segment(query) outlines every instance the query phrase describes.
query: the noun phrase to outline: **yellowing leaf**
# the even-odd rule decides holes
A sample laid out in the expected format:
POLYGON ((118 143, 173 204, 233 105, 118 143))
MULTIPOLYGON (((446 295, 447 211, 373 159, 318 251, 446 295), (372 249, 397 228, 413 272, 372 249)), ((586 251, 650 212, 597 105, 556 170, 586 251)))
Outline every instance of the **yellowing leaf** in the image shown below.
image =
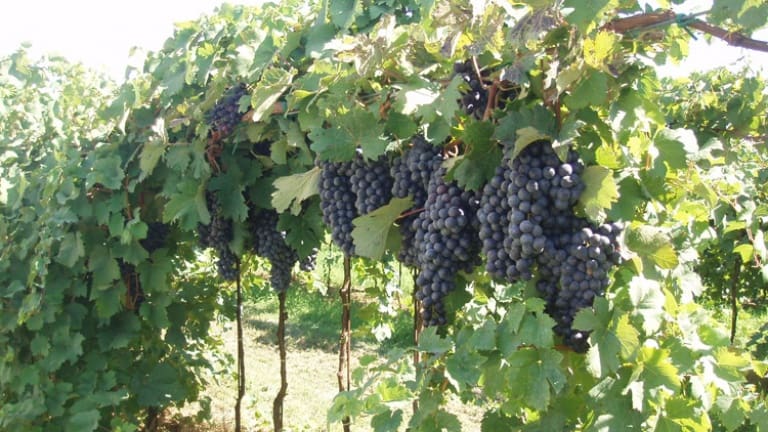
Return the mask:
POLYGON ((582 178, 586 187, 581 196, 579 201, 588 217, 594 221, 602 221, 606 216, 605 210, 610 208, 613 202, 617 201, 619 194, 618 187, 614 180, 612 170, 601 166, 590 166, 585 169, 582 178))
POLYGON ((300 213, 301 209, 301 202, 317 193, 319 184, 321 171, 318 166, 306 172, 278 178, 274 181, 275 191, 272 195, 272 205, 278 212, 282 212, 292 205, 291 212, 296 215, 300 213))
POLYGON ((668 235, 662 230, 658 228, 646 225, 639 225, 635 224, 627 228, 625 237, 626 243, 630 250, 636 253, 645 260, 648 259, 660 267, 666 269, 671 269, 678 265, 678 258, 670 239, 668 235))
POLYGON ((583 51, 585 62, 589 65, 595 68, 600 69, 606 60, 610 58, 620 37, 616 32, 603 31, 598 32, 594 40, 589 38, 584 41, 583 51))
POLYGON ((741 258, 742 262, 749 262, 754 254, 754 248, 752 244, 745 243, 739 245, 734 248, 733 252, 739 254, 741 258))

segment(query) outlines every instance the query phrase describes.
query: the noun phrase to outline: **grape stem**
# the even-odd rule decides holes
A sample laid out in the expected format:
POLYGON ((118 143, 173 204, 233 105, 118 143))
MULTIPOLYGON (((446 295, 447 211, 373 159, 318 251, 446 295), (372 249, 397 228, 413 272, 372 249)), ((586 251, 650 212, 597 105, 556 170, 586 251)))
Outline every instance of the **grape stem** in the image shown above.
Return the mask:
POLYGON ((473 67, 474 70, 477 78, 482 88, 487 90, 489 88, 488 87, 483 81, 479 66, 477 62, 477 60, 476 56, 472 56, 471 59, 473 67))
POLYGON ((423 212, 426 209, 422 207, 417 209, 412 209, 401 214, 396 220, 399 220, 407 217, 413 215, 423 212))
POLYGON ((497 106, 498 102, 498 94, 499 84, 498 79, 495 79, 492 84, 488 88, 488 99, 486 107, 483 116, 483 121, 487 121, 491 117, 493 110, 497 106))

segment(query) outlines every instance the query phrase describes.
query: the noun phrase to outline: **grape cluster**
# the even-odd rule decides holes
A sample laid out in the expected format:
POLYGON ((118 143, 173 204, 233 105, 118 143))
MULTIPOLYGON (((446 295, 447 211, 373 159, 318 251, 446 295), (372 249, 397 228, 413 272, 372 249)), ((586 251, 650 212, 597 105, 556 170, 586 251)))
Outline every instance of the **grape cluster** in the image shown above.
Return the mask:
POLYGON ((456 273, 461 270, 471 272, 478 261, 480 247, 477 230, 479 225, 476 216, 480 197, 474 192, 462 190, 455 182, 446 183, 444 179, 445 169, 441 168, 434 171, 428 185, 428 196, 423 210, 413 224, 416 229, 415 240, 419 272, 416 282, 419 289, 415 295, 422 303, 421 315, 426 325, 444 325, 447 321, 443 299, 454 288, 456 273))
MULTIPOLYGON (((412 146, 402 155, 395 158, 391 167, 391 175, 393 179, 392 190, 392 195, 398 198, 413 197, 413 210, 423 208, 427 199, 427 188, 433 173, 439 168, 442 161, 442 155, 439 148, 428 143, 423 137, 417 136, 412 141, 412 146)), ((398 259, 406 265, 412 267, 418 266, 418 253, 415 243, 417 213, 402 218, 399 222, 399 227, 402 237, 401 249, 398 254, 398 259)))
POLYGON ((145 294, 142 288, 138 274, 134 265, 127 263, 121 259, 117 260, 122 279, 126 286, 125 303, 128 308, 138 313, 141 305, 145 300, 145 294))
POLYGON ((229 247, 229 243, 233 238, 233 227, 232 220, 224 218, 218 200, 214 194, 210 192, 206 192, 206 202, 208 210, 211 216, 211 221, 208 225, 198 224, 199 245, 204 248, 212 248, 216 251, 218 256, 217 267, 218 272, 221 278, 228 281, 236 280, 239 275, 238 266, 239 262, 238 258, 229 247))
POLYGON ((302 259, 299 260, 299 268, 301 271, 308 272, 315 270, 317 262, 317 258, 318 250, 314 248, 311 253, 302 259))
POLYGON ((141 246, 151 254, 152 252, 165 246, 166 240, 170 232, 170 226, 161 222, 150 222, 148 225, 147 236, 140 241, 141 246))
POLYGON ((358 216, 356 205, 357 198, 352 186, 351 177, 354 171, 352 162, 334 162, 325 161, 320 162, 321 178, 319 187, 321 208, 324 223, 331 227, 332 238, 335 244, 340 247, 345 254, 351 257, 354 253, 354 245, 351 233, 353 229, 352 220, 358 216))
POLYGON ((230 135, 234 129, 241 120, 242 115, 239 106, 239 102, 242 97, 247 94, 247 89, 245 84, 241 83, 228 89, 223 96, 215 105, 211 110, 206 113, 206 121, 210 126, 212 131, 217 132, 220 138, 230 135))
POLYGON ((352 163, 350 179, 352 192, 356 195, 355 206, 358 214, 363 215, 367 214, 388 203, 392 196, 392 187, 393 181, 390 171, 388 161, 385 157, 381 157, 375 161, 365 160, 359 152, 357 156, 352 163))
POLYGON ((278 213, 274 210, 261 210, 252 212, 251 216, 249 217, 254 251, 257 255, 269 260, 271 265, 270 282, 273 289, 279 293, 286 291, 290 285, 293 266, 298 260, 298 256, 295 250, 285 242, 285 233, 278 230, 278 213))
POLYGON ((469 91, 463 94, 460 102, 465 111, 468 115, 473 115, 478 119, 482 118, 488 103, 488 91, 485 87, 483 80, 488 75, 488 71, 482 71, 480 76, 477 75, 472 60, 470 59, 463 62, 459 62, 455 63, 453 68, 455 73, 461 75, 463 80, 469 85, 469 91))
POLYGON ((584 167, 575 151, 569 151, 565 161, 560 160, 548 141, 538 141, 529 145, 513 159, 507 148, 501 165, 483 190, 478 218, 483 252, 487 258, 486 269, 492 277, 510 282, 532 279, 534 269, 538 270, 537 288, 547 302, 547 311, 557 322, 555 329, 575 351, 582 352, 587 350, 586 333, 572 330, 571 325, 575 314, 581 309, 592 305, 594 297, 602 295, 609 283, 608 276, 611 269, 619 260, 617 237, 621 229, 619 225, 609 223, 595 228, 585 219, 574 215, 573 208, 585 187, 581 179, 584 167))
POLYGON ((494 175, 483 188, 478 215, 478 220, 480 225, 479 234, 483 252, 486 257, 486 269, 491 276, 501 280, 505 279, 514 280, 516 274, 515 263, 507 252, 504 244, 507 237, 510 209, 507 197, 507 192, 509 188, 508 171, 509 158, 504 156, 501 166, 497 167, 494 175), (514 269, 514 273, 507 274, 514 269))
POLYGON ((595 298, 603 295, 610 282, 609 273, 613 267, 620 262, 617 238, 623 227, 617 223, 610 223, 597 226, 585 226, 576 232, 562 234, 554 241, 556 245, 543 254, 540 259, 540 275, 537 285, 538 290, 547 301, 547 311, 556 321, 555 331, 563 337, 565 344, 578 352, 585 352, 589 347, 587 340, 588 332, 572 329, 572 323, 577 312, 584 308, 591 307, 595 298))

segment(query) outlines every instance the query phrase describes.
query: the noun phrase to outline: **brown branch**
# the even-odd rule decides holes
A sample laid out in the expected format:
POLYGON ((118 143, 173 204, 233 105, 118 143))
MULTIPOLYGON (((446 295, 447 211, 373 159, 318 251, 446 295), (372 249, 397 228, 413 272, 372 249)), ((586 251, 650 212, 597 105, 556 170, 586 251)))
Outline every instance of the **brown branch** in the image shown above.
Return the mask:
POLYGON ((498 79, 492 82, 488 89, 488 100, 483 116, 483 121, 489 120, 492 115, 493 111, 498 105, 499 83, 498 79))
POLYGON ((664 11, 639 14, 623 18, 614 19, 603 26, 603 29, 622 34, 635 30, 646 28, 674 21, 677 15, 671 10, 666 10, 664 11))
MULTIPOLYGON (((417 277, 415 271, 412 274, 414 290, 412 295, 413 305, 413 334, 414 350, 413 357, 414 369, 418 375, 421 359, 421 354, 418 348, 419 339, 423 326, 423 321, 420 310, 421 304, 416 295, 418 288, 416 281, 417 277)), ((418 412, 419 404, 418 399, 414 399, 412 404, 414 415, 418 412)))
POLYGON ((244 354, 242 318, 242 294, 240 274, 240 266, 239 261, 236 264, 238 273, 236 291, 236 310, 237 332, 237 367, 238 371, 237 384, 237 398, 235 408, 235 432, 241 432, 241 410, 242 402, 245 392, 245 377, 244 354))
POLYGON ((736 255, 731 275, 730 297, 731 309, 731 321, 730 344, 734 343, 737 327, 738 305, 738 285, 741 268, 741 258, 737 253, 736 255))
MULTIPOLYGON (((615 19, 604 25, 603 29, 612 31, 622 34, 637 30, 641 30, 657 26, 674 23, 678 20, 678 15, 672 10, 658 11, 660 12, 644 13, 633 15, 628 17, 615 19)), ((683 16, 681 25, 709 34, 724 41, 732 46, 744 48, 764 52, 768 52, 768 42, 753 39, 739 32, 731 32, 698 19, 688 21, 685 16, 683 16)))
POLYGON ((287 379, 286 356, 285 333, 285 324, 287 319, 286 302, 286 292, 278 292, 279 308, 279 316, 277 333, 280 361, 280 369, 281 385, 278 393, 273 403, 273 420, 275 432, 283 432, 283 423, 284 399, 287 393, 287 379))
POLYGON ((768 52, 768 42, 753 39, 741 33, 735 32, 730 32, 724 29, 712 25, 700 20, 694 20, 688 24, 688 27, 698 30, 711 35, 725 41, 728 45, 764 52, 768 52))
MULTIPOLYGON (((344 260, 344 281, 340 290, 340 296, 342 303, 342 316, 341 320, 342 328, 340 337, 339 358, 339 367, 337 373, 338 384, 340 392, 350 390, 351 376, 350 366, 351 346, 351 261, 350 256, 345 255, 344 260)), ((342 423, 344 432, 350 432, 350 417, 344 417, 342 423)))

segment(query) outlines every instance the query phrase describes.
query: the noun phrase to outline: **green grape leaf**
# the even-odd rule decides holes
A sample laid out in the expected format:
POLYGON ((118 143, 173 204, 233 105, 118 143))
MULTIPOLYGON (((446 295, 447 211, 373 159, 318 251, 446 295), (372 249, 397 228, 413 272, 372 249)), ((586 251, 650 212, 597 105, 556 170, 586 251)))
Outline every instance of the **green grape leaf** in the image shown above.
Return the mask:
POLYGON ((261 121, 273 114, 274 105, 282 96, 285 91, 290 85, 296 73, 296 69, 287 70, 275 67, 273 67, 264 71, 260 80, 252 92, 250 105, 253 107, 253 111, 251 121, 256 122, 261 121))
POLYGON ((65 432, 89 432, 97 429, 100 417, 100 413, 96 408, 91 410, 78 412, 69 417, 66 426, 65 432))
POLYGON ((339 29, 344 30, 350 27, 354 21, 357 10, 355 9, 359 8, 359 2, 356 0, 330 0, 330 14, 331 20, 339 29))
POLYGON ((116 190, 121 188, 123 179, 125 175, 121 166, 122 161, 119 156, 115 155, 109 156, 95 152, 92 157, 94 159, 92 167, 86 178, 86 188, 90 189, 98 184, 102 185, 106 188, 116 190))
POLYGON ((69 233, 65 234, 62 240, 56 260, 58 262, 65 266, 72 268, 77 263, 79 259, 85 255, 85 250, 83 240, 79 231, 74 233, 69 233))
POLYGON ((644 197, 645 195, 636 178, 628 176, 619 182, 619 199, 609 211, 608 216, 610 220, 634 220, 637 213, 643 211, 647 201, 644 197))
POLYGON ((595 165, 591 166, 585 168, 582 177, 585 185, 585 189, 579 198, 579 202, 583 207, 586 214, 593 221, 600 222, 604 220, 606 216, 606 209, 610 209, 613 203, 619 199, 619 191, 611 170, 607 168, 595 165))
POLYGON ((565 17, 567 22, 577 27, 582 34, 587 34, 599 24, 600 17, 604 16, 606 11, 618 7, 620 1, 616 0, 565 0, 563 4, 563 8, 570 9, 570 13, 565 17))
POLYGON ((450 379, 457 387, 462 389, 474 386, 480 378, 481 374, 481 366, 487 358, 476 352, 472 352, 467 349, 461 349, 446 359, 446 371, 450 379))
POLYGON ((41 333, 36 333, 30 344, 30 349, 33 355, 37 357, 43 357, 47 356, 50 350, 50 345, 49 341, 47 337, 41 333))
POLYGON ((158 118, 152 128, 153 135, 148 141, 144 143, 139 159, 139 165, 141 172, 139 180, 143 180, 151 174, 164 154, 168 146, 168 137, 163 118, 158 118))
POLYGON ((654 146, 658 149, 659 153, 656 160, 657 163, 663 161, 671 168, 676 170, 685 169, 688 165, 688 160, 693 158, 699 151, 698 142, 692 130, 684 129, 662 129, 654 138, 654 146))
POLYGON ((390 111, 388 114, 386 124, 387 130, 400 139, 409 139, 418 132, 418 126, 414 120, 409 116, 407 116, 395 111, 390 111))
POLYGON ((610 308, 608 301, 601 297, 597 297, 592 309, 583 309, 576 314, 572 325, 574 329, 591 331, 590 338, 590 348, 587 354, 587 368, 594 377, 603 377, 610 373, 615 372, 620 366, 620 358, 629 359, 633 357, 639 346, 639 332, 630 324, 628 315, 624 314, 616 318, 610 308))
POLYGON ((281 213, 278 225, 278 230, 286 232, 286 242, 297 251, 300 260, 312 254, 318 248, 324 237, 324 232, 325 226, 322 221, 322 216, 319 205, 315 205, 305 209, 298 216, 291 213, 281 213))
POLYGON ((463 155, 456 158, 446 177, 447 181, 456 180, 459 186, 465 189, 478 190, 494 175, 496 167, 499 166, 502 156, 502 152, 496 142, 491 140, 494 131, 493 124, 486 122, 476 122, 469 124, 462 134, 462 139, 466 146, 466 151, 463 155))
POLYGON ((666 300, 661 284, 656 281, 647 279, 642 276, 636 276, 630 282, 628 291, 630 300, 635 309, 634 314, 642 319, 642 323, 643 329, 647 335, 651 335, 657 332, 660 328, 665 313, 664 308, 666 300))
POLYGON ((664 269, 671 269, 677 266, 678 262, 677 256, 668 234, 659 228, 647 225, 641 225, 636 223, 629 226, 625 231, 625 240, 629 249, 639 255, 644 261, 647 259, 664 269))
POLYGON ((418 350, 438 355, 448 352, 453 348, 453 344, 451 340, 442 337, 437 334, 437 328, 434 326, 429 326, 419 335, 418 350))
POLYGON ((557 136, 556 120, 552 113, 542 106, 537 106, 507 113, 504 117, 500 119, 499 124, 495 129, 494 138, 506 145, 514 145, 512 158, 514 158, 528 145, 538 139, 551 139, 551 137, 557 136))
POLYGON ((114 280, 120 279, 120 271, 117 263, 108 249, 103 246, 95 246, 92 250, 88 260, 88 268, 93 274, 92 279, 93 287, 97 289, 102 289, 109 288, 114 280))
POLYGON ((524 404, 536 410, 545 410, 548 406, 553 395, 562 390, 566 382, 566 378, 561 368, 562 355, 554 349, 548 349, 533 348, 516 350, 508 359, 509 365, 508 381, 519 388, 528 389, 520 394, 524 404))
POLYGON ((338 127, 320 128, 312 130, 308 135, 312 142, 310 148, 317 153, 319 160, 342 161, 352 160, 355 157, 356 147, 350 135, 345 131, 338 127))
POLYGON ((394 411, 387 410, 376 415, 371 418, 371 426, 375 432, 386 432, 398 430, 403 420, 403 412, 400 408, 394 411))
POLYGON ((360 256, 366 257, 377 260, 382 257, 387 247, 387 241, 395 222, 403 212, 409 209, 413 206, 413 202, 411 198, 393 198, 389 203, 363 216, 358 217, 353 220, 354 227, 352 232, 352 236, 355 246, 355 253, 360 256))
POLYGON ((137 402, 144 406, 151 406, 164 405, 180 399, 185 395, 185 389, 180 380, 179 373, 175 367, 167 363, 163 362, 157 364, 147 373, 142 376, 137 377, 140 381, 136 383, 137 394, 137 402))
POLYGON ((592 71, 587 77, 578 83, 571 93, 564 99, 564 103, 570 108, 576 110, 590 106, 599 106, 604 103, 608 95, 608 78, 606 74, 596 71, 592 71))
POLYGON ((476 350, 493 350, 496 346, 496 337, 497 325, 494 320, 486 320, 479 328, 475 329, 470 338, 469 343, 472 348, 476 350))
POLYGON ((236 164, 232 164, 228 170, 210 179, 209 184, 210 190, 215 191, 218 202, 221 209, 221 215, 236 221, 246 221, 248 214, 248 210, 243 193, 245 188, 242 173, 236 164))
POLYGON ((319 167, 315 167, 307 172, 286 176, 275 179, 274 184, 275 190, 272 194, 272 205, 280 214, 291 206, 291 214, 298 215, 301 211, 301 202, 318 193, 321 171, 319 167))
POLYGON ((632 377, 635 380, 640 380, 644 382, 646 392, 662 387, 674 392, 678 390, 681 384, 677 369, 672 363, 669 354, 669 350, 643 346, 639 351, 632 377))
POLYGON ((373 160, 384 154, 389 143, 383 136, 385 127, 383 123, 379 122, 376 116, 370 112, 362 109, 354 109, 340 118, 339 125, 345 132, 352 145, 356 148, 360 148, 364 157, 373 160))
POLYGON ((204 193, 206 185, 192 179, 187 181, 183 181, 175 185, 175 193, 171 194, 164 194, 169 199, 163 210, 163 221, 167 223, 172 221, 179 220, 182 228, 186 230, 191 230, 195 229, 198 222, 205 224, 210 223, 210 214, 208 211, 204 193))

